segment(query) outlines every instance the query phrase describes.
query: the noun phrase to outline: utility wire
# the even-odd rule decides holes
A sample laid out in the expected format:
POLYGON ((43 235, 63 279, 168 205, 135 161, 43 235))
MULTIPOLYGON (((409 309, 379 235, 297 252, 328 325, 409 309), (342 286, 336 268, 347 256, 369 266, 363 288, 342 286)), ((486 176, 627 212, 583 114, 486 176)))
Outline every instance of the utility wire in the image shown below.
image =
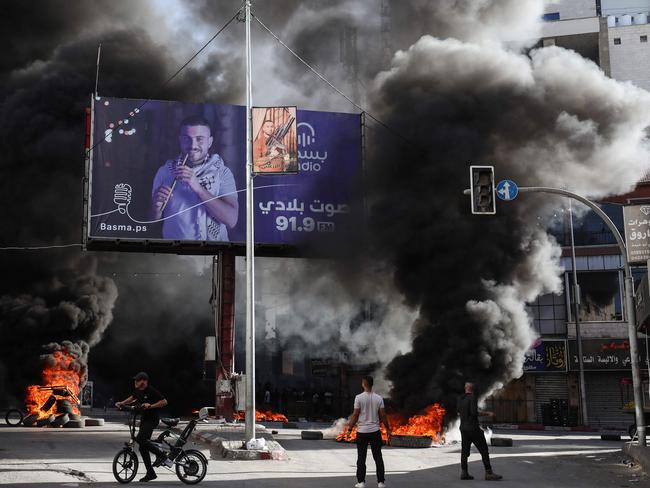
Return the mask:
POLYGON ((54 245, 34 246, 12 246, 0 247, 0 251, 9 250, 37 250, 58 249, 63 248, 82 247, 82 243, 75 243, 71 244, 54 245))
MULTIPOLYGON (((241 11, 244 7, 243 3, 235 14, 192 56, 173 74, 158 88, 157 92, 163 89, 177 76, 197 57, 207 48, 209 44, 213 42, 233 21, 237 19, 241 11)), ((112 132, 112 131, 105 133, 104 137, 87 150, 86 157, 89 157, 91 151, 97 147, 97 146, 105 141, 112 132)), ((151 101, 151 99, 146 99, 136 110, 139 112, 145 105, 151 101)))
POLYGON ((410 145, 414 145, 414 143, 398 132, 389 126, 353 100, 333 84, 298 54, 286 44, 268 27, 254 14, 251 14, 254 19, 281 45, 286 49, 297 59, 319 78, 337 93, 356 108, 365 113, 368 117, 381 126, 410 145))

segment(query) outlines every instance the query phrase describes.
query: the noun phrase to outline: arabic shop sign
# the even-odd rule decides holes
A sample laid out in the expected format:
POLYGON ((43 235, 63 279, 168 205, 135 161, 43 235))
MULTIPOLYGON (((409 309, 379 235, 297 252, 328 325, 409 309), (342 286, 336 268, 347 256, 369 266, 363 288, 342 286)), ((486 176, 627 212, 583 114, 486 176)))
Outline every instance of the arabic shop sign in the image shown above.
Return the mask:
POLYGON ((637 205, 624 207, 625 236, 628 260, 631 263, 640 263, 645 264, 650 257, 650 205, 637 205))
MULTIPOLYGON (((631 368, 631 359, 629 341, 622 339, 584 339, 582 342, 583 362, 584 370, 627 370, 631 368)), ((578 370, 579 366, 577 351, 577 342, 573 340, 569 342, 570 370, 578 370)), ((639 340, 639 350, 640 358, 645 358, 645 344, 639 340)))
POLYGON ((553 339, 538 339, 533 345, 533 347, 526 352, 523 366, 524 372, 567 372, 567 364, 566 341, 553 339))

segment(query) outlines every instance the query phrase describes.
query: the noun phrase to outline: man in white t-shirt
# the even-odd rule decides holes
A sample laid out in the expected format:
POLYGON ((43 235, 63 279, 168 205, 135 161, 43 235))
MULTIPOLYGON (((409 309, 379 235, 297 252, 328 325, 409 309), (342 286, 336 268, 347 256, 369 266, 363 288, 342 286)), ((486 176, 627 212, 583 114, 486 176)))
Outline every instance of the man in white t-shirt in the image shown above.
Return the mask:
POLYGON ((372 392, 373 380, 372 376, 367 376, 362 379, 362 385, 364 392, 355 397, 353 413, 348 423, 348 429, 352 429, 357 424, 357 435, 356 440, 358 456, 357 463, 357 483, 354 488, 365 488, 366 466, 367 448, 370 443, 372 455, 375 462, 378 482, 378 488, 385 488, 385 470, 381 451, 382 439, 380 428, 380 420, 384 425, 390 439, 391 431, 385 411, 383 398, 379 395, 372 392))

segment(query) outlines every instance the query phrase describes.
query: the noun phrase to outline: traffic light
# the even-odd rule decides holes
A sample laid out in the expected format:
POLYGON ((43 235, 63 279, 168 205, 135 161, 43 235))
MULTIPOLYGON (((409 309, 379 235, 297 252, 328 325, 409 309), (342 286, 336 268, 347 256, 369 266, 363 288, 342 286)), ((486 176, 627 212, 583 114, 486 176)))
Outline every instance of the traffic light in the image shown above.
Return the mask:
POLYGON ((470 166, 471 207, 472 214, 492 215, 496 214, 495 199, 495 191, 494 166, 470 166))

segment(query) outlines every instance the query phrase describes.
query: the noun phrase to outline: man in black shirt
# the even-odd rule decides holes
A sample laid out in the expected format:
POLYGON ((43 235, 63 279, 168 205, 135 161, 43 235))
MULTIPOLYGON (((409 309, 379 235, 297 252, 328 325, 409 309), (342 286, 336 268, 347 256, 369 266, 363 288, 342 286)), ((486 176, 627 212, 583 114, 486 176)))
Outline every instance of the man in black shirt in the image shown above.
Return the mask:
POLYGON ((460 418, 460 428, 462 440, 461 463, 461 480, 472 480, 473 478, 468 472, 468 465, 467 461, 470 453, 471 443, 475 445, 481 454, 486 474, 485 475, 485 480, 499 480, 503 477, 492 472, 487 445, 483 431, 480 427, 478 417, 478 400, 474 392, 474 385, 468 382, 464 384, 465 394, 460 397, 457 402, 457 412, 460 418))
MULTIPOLYGON (((154 430, 159 425, 159 418, 158 409, 165 407, 168 403, 161 393, 149 385, 149 375, 143 371, 134 376, 134 391, 128 398, 115 404, 117 408, 134 403, 138 403, 143 410, 141 417, 139 430, 136 438, 146 471, 146 475, 139 481, 146 482, 157 478, 151 463, 150 451, 159 456, 163 454, 152 444, 150 440, 154 430)), ((168 468, 172 464, 171 461, 167 461, 168 468)))

